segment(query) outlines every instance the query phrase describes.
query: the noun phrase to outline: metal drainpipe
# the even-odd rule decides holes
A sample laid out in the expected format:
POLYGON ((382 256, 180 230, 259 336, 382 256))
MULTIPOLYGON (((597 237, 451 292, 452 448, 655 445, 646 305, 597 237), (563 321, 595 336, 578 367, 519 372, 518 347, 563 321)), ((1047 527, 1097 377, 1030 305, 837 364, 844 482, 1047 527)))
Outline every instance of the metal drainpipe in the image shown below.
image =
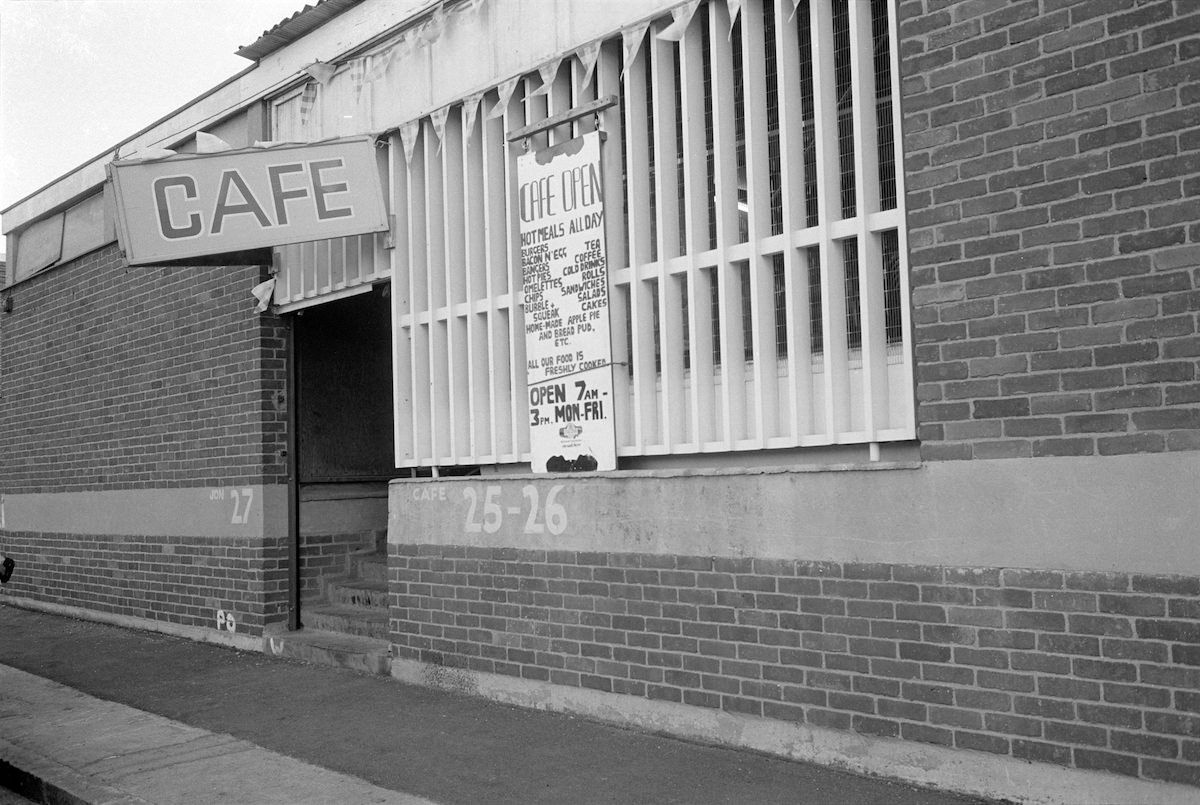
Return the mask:
POLYGON ((288 485, 288 608, 287 630, 294 631, 302 628, 300 613, 300 500, 298 437, 298 391, 299 387, 296 332, 297 314, 286 315, 287 329, 285 370, 286 376, 286 438, 288 485))

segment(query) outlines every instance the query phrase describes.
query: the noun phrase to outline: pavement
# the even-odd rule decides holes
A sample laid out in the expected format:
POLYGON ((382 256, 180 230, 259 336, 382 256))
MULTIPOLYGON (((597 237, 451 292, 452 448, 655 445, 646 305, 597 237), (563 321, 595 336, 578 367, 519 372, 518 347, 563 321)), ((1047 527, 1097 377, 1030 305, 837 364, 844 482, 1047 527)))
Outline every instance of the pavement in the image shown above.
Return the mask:
POLYGON ((405 684, 397 680, 0 604, 0 803, 8 803, 6 787, 36 802, 99 805, 270 803, 522 804, 753 803, 932 805, 986 801, 734 749, 701 745, 559 714, 517 708, 473 697, 405 684))

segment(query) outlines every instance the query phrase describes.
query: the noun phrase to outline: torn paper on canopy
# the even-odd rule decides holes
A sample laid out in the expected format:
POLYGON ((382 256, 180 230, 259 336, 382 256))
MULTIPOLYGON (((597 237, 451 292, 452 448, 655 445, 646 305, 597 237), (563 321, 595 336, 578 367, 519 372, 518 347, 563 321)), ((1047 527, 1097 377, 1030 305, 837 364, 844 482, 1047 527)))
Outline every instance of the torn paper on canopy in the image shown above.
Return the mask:
POLYGON ((439 9, 423 24, 417 28, 416 40, 419 46, 427 46, 432 44, 443 34, 445 23, 445 13, 439 9))
POLYGON ((337 69, 334 65, 317 61, 302 68, 303 72, 307 73, 322 84, 327 84, 332 78, 337 69))
POLYGON ((258 312, 265 312, 271 304, 276 283, 276 278, 271 278, 255 286, 251 291, 252 295, 258 300, 255 309, 258 312))
POLYGON ((201 154, 219 153, 233 149, 227 142, 216 136, 199 130, 195 135, 196 139, 196 153, 201 154))
POLYGON ((171 149, 155 147, 150 147, 138 151, 123 159, 127 161, 133 160, 146 162, 159 160, 178 155, 176 151, 171 149))

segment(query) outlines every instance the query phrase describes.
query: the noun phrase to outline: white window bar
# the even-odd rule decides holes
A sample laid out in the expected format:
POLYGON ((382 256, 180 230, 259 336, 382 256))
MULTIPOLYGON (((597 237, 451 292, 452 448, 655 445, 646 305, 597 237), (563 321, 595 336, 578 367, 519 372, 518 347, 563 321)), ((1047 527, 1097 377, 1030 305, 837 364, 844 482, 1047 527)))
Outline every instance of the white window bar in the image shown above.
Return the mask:
MULTIPOLYGON (((583 65, 568 55, 544 94, 537 72, 523 77, 499 120, 486 117, 500 96, 487 92, 469 133, 461 105, 451 107, 442 143, 425 117, 411 164, 406 164, 399 136, 391 138, 396 337, 397 463, 399 467, 520 463, 530 458, 515 161, 524 143, 506 143, 505 134, 608 94, 620 97, 619 106, 528 137, 530 148, 546 147, 600 126, 607 135, 603 149, 618 451, 623 457, 767 449, 912 439, 915 433, 902 175, 895 150, 899 137, 895 8, 886 0, 802 0, 793 17, 793 0, 745 0, 735 26, 723 1, 702 5, 679 44, 655 38, 669 20, 657 20, 628 66, 619 34, 604 42, 592 80, 582 87, 583 65)), ((303 294, 369 276, 368 250, 360 246, 326 258, 339 269, 327 278, 310 268, 320 254, 304 256, 303 294)))
MULTIPOLYGON (((372 284, 391 277, 391 259, 386 248, 386 234, 373 234, 289 245, 275 249, 276 285, 274 300, 278 312, 287 312, 334 299, 368 291, 372 284)), ((271 104, 271 136, 277 140, 299 142, 321 139, 321 113, 324 102, 322 88, 314 86, 311 109, 302 116, 304 88, 294 90, 271 104)), ((380 169, 386 193, 389 173, 386 155, 380 154, 380 169)))

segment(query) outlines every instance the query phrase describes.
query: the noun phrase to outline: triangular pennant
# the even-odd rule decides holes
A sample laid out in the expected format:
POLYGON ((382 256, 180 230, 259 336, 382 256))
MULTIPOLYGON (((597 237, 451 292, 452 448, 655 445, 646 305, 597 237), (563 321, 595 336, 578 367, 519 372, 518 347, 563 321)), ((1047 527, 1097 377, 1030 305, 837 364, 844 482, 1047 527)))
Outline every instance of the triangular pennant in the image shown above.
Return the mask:
POLYGON ((366 73, 365 62, 365 57, 361 57, 351 61, 349 69, 349 78, 356 103, 359 99, 364 83, 366 73))
POLYGON ((792 13, 789 17, 787 22, 791 23, 795 16, 798 10, 799 6, 803 0, 792 0, 793 4, 793 9, 792 13))
POLYGON ((498 93, 498 100, 486 117, 489 119, 495 119, 503 116, 507 110, 511 98, 521 77, 517 76, 504 81, 497 89, 498 93))
POLYGON ((371 58, 371 68, 366 72, 365 81, 371 83, 383 77, 392 61, 396 56, 399 49, 399 43, 395 43, 385 51, 374 54, 371 58))
POLYGON ((580 48, 576 53, 584 69, 584 74, 579 89, 586 88, 592 79, 601 49, 601 41, 595 41, 580 48))
POLYGON ((467 143, 470 143, 473 132, 478 111, 484 93, 480 92, 471 95, 464 99, 463 104, 463 116, 464 136, 467 143))
POLYGON ((301 95, 300 106, 300 120, 301 126, 307 126, 317 99, 318 88, 318 84, 310 81, 305 85, 301 95))
POLYGON ((431 117, 436 135, 438 139, 438 146, 437 153, 440 154, 445 135, 446 124, 450 108, 446 106, 432 112, 431 117))
POLYGON ((699 0, 690 0, 686 3, 672 10, 673 23, 656 35, 658 39, 676 42, 682 40, 693 16, 699 5, 699 0))
POLYGON ((555 79, 562 61, 562 57, 558 57, 552 61, 545 64, 539 68, 539 72, 542 82, 538 89, 531 93, 529 97, 534 97, 548 94, 551 90, 555 79))
POLYGON ((635 59, 643 41, 650 22, 646 21, 622 31, 623 49, 623 59, 622 78, 628 70, 635 59))
POLYGON ((196 153, 201 154, 205 154, 218 153, 231 150, 232 146, 217 136, 199 130, 196 134, 196 153))
POLYGON ((738 15, 742 5, 742 0, 726 0, 730 21, 730 29, 728 38, 732 39, 733 28, 736 23, 738 15))
POLYGON ((420 132, 420 120, 414 120, 401 125, 399 132, 405 154, 406 164, 411 165, 416 145, 420 132))

